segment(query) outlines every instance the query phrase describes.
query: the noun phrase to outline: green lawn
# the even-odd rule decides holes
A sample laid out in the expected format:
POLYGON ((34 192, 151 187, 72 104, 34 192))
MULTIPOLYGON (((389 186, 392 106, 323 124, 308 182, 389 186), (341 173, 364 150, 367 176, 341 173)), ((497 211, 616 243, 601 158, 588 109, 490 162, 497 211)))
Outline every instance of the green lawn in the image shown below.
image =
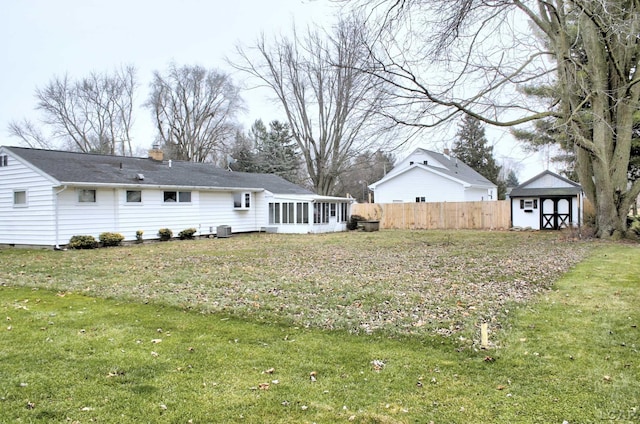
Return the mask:
POLYGON ((467 423, 472 422, 640 422, 639 308, 640 252, 638 245, 567 241, 554 234, 467 232, 383 232, 315 236, 258 235, 219 240, 146 244, 112 249, 61 252, 0 250, 3 271, 0 283, 0 403, 0 422, 174 422, 178 423, 245 422, 467 423), (479 322, 489 322, 491 349, 479 349, 479 322), (532 258, 518 257, 528 251, 532 258))

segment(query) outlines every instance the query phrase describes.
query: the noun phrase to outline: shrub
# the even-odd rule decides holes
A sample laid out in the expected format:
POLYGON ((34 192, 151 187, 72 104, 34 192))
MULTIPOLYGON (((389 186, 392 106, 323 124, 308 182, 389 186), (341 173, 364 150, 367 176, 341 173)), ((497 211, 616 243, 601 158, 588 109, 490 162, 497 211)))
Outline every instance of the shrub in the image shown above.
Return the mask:
POLYGON ((77 236, 72 236, 69 242, 68 247, 74 249, 93 249, 98 247, 98 243, 94 237, 90 235, 75 235, 77 236))
POLYGON ((136 242, 138 243, 142 243, 143 241, 143 235, 144 231, 142 230, 137 230, 136 233, 136 242))
POLYGON ((123 235, 119 233, 108 232, 104 232, 99 235, 99 239, 103 246, 105 247, 114 246, 119 246, 124 239, 123 235))
POLYGON ((182 230, 179 234, 179 238, 183 240, 186 239, 192 239, 194 238, 194 234, 198 231, 197 230, 196 228, 187 228, 189 229, 182 230))
POLYGON ((158 231, 158 235, 161 241, 166 241, 170 240, 173 236, 173 233, 171 229, 167 228, 163 228, 158 231))

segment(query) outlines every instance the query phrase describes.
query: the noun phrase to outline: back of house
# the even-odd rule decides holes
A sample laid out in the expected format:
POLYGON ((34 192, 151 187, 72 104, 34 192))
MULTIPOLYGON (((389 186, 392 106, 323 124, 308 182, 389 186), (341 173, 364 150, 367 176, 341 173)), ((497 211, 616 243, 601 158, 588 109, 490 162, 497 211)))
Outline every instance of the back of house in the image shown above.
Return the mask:
POLYGON ((65 245, 73 235, 92 235, 97 239, 102 232, 119 232, 128 240, 136 240, 136 233, 142 232, 144 240, 158 238, 158 229, 169 228, 176 235, 184 229, 195 228, 198 236, 216 235, 219 227, 230 228, 234 233, 258 231, 268 228, 280 232, 312 232, 345 231, 351 199, 320 196, 275 175, 234 172, 208 164, 165 160, 160 152, 152 151, 149 158, 126 157, 0 146, 0 245, 54 246, 65 245), (279 217, 286 215, 286 219, 275 220, 276 203, 279 217), (294 206, 294 214, 289 213, 290 201, 294 206))

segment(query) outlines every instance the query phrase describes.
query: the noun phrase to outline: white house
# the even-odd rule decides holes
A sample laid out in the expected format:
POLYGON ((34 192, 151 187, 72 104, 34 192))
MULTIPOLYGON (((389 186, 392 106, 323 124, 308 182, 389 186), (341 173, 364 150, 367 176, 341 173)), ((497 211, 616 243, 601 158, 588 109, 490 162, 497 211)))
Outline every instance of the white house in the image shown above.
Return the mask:
POLYGON ((396 165, 385 177, 368 186, 374 193, 375 203, 416 202, 455 202, 478 201, 497 201, 497 186, 464 163, 449 155, 447 151, 443 154, 418 148, 407 157, 396 165))
POLYGON ((119 232, 128 240, 135 240, 137 231, 143 231, 145 239, 157 238, 158 229, 169 228, 176 234, 187 228, 196 228, 199 236, 217 234, 218 226, 229 226, 234 233, 260 231, 295 233, 320 233, 346 230, 351 199, 316 195, 310 191, 274 175, 233 172, 209 164, 162 160, 162 151, 152 150, 148 159, 12 147, 0 147, 0 245, 58 246, 67 244, 73 235, 92 235, 97 239, 102 232, 119 232))
POLYGON ((529 227, 536 230, 559 229, 574 226, 580 226, 583 221, 583 208, 584 196, 580 185, 551 171, 545 171, 512 189, 509 195, 511 203, 511 218, 513 227, 529 227))

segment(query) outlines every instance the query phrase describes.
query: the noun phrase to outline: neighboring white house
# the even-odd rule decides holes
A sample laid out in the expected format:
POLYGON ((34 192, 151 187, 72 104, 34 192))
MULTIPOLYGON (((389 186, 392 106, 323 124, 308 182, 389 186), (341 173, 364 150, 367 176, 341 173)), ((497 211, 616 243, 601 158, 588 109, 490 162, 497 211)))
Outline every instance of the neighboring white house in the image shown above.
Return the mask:
POLYGON ((478 201, 497 201, 497 186, 464 163, 446 153, 443 154, 419 148, 396 165, 385 177, 369 186, 374 193, 375 203, 418 202, 455 202, 478 201))
POLYGON ((103 232, 119 232, 128 240, 135 240, 137 231, 143 230, 145 239, 157 238, 158 229, 170 228, 175 235, 186 228, 196 228, 199 236, 216 234, 218 226, 230 226, 232 232, 268 231, 290 233, 313 233, 345 231, 352 199, 317 195, 276 175, 233 172, 209 164, 162 160, 162 151, 150 150, 150 159, 11 147, 0 147, 0 245, 33 245, 52 246, 65 245, 73 235, 91 235, 97 238, 103 232))
POLYGON ((580 185, 551 171, 545 171, 512 189, 509 195, 511 202, 511 218, 513 227, 529 227, 536 230, 545 229, 559 229, 574 226, 580 226, 583 221, 583 208, 584 196, 580 185))

